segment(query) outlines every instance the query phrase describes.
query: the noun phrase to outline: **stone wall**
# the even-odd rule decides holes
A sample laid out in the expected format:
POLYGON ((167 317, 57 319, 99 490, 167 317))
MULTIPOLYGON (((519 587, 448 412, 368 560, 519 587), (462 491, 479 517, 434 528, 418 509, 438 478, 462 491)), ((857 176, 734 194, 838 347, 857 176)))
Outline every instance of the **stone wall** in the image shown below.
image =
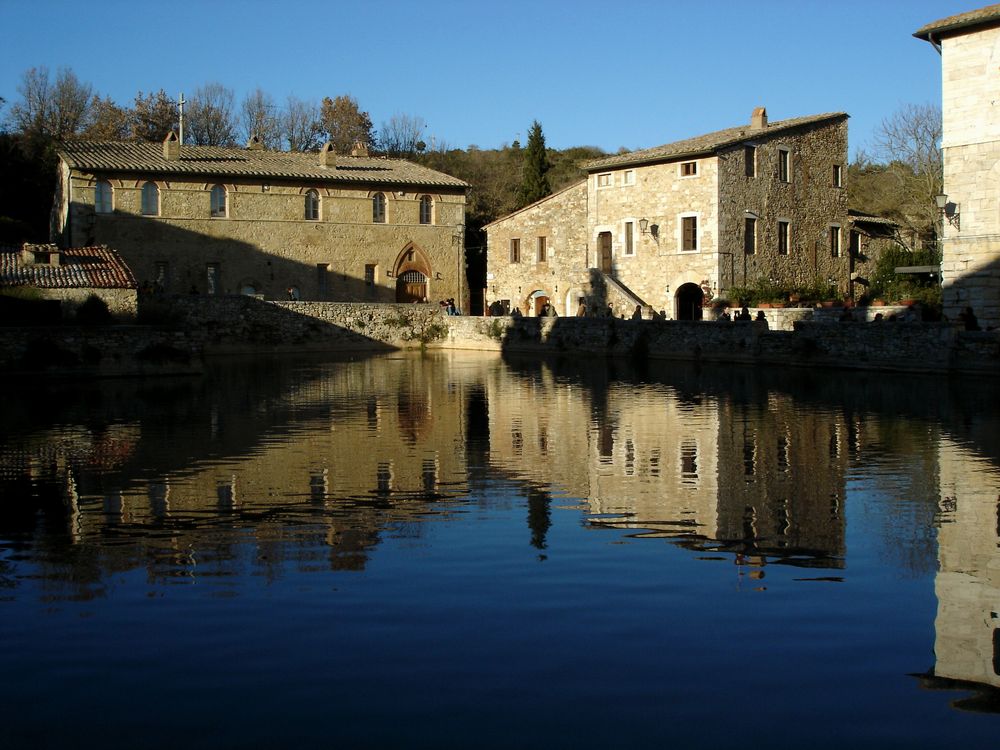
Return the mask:
POLYGON ((434 347, 521 351, 557 354, 636 356, 642 358, 781 366, 939 372, 956 371, 1000 375, 1000 332, 964 332, 949 324, 889 322, 834 324, 830 321, 799 321, 792 331, 774 331, 762 323, 725 323, 576 318, 562 319, 489 318, 450 318, 448 338, 434 343, 434 347))
POLYGON ((105 302, 113 318, 122 322, 133 322, 137 313, 137 294, 135 289, 103 289, 59 288, 55 289, 41 288, 35 288, 39 299, 56 300, 61 303, 62 315, 64 319, 71 320, 75 314, 77 308, 91 296, 95 296, 105 302))

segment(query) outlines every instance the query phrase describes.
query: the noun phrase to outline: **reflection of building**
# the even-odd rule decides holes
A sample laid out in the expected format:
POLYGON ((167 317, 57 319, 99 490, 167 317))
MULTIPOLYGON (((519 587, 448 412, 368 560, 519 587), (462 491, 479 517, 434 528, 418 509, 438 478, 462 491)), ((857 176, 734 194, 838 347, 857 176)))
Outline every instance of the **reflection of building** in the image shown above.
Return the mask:
POLYGON ((55 207, 54 231, 65 245, 104 243, 119 250, 139 278, 173 292, 244 293, 284 299, 287 295, 313 300, 413 301, 425 296, 462 298, 465 182, 404 160, 369 157, 364 149, 348 156, 334 154, 328 145, 319 153, 268 152, 252 141, 245 149, 179 145, 172 132, 162 144, 109 142, 70 142, 60 149, 60 184, 55 207))
POLYGON ((491 301, 505 299, 534 315, 541 299, 551 300, 560 315, 573 315, 582 296, 594 305, 612 303, 616 313, 632 313, 637 304, 665 311, 670 318, 699 319, 704 299, 768 278, 784 284, 810 284, 817 278, 830 279, 847 292, 850 274, 847 199, 844 186, 847 158, 847 114, 835 113, 769 122, 764 108, 757 108, 748 124, 645 150, 602 158, 586 163, 587 180, 489 225, 487 294, 491 301))
POLYGON ((1000 326, 1000 216, 996 186, 1000 180, 1000 116, 995 105, 1000 91, 996 73, 1000 58, 1000 6, 992 6, 953 16, 928 24, 913 34, 929 42, 938 50, 942 59, 943 135, 942 139, 944 191, 947 197, 943 227, 942 270, 945 313, 954 319, 964 306, 972 306, 982 325, 1000 326))
POLYGON ((935 625, 936 631, 934 676, 1000 687, 1000 514, 1000 476, 995 467, 963 446, 942 437, 940 444, 941 492, 941 524, 938 532, 939 568, 935 581, 938 609, 935 625))

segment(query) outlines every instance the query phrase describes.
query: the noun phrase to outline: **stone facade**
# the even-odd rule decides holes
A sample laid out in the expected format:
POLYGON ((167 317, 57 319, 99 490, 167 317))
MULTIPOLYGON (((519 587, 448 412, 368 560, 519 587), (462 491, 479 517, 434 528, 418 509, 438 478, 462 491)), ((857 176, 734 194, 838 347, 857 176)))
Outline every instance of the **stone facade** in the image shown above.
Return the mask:
MULTIPOLYGON (((614 314, 630 316, 637 306, 676 319, 699 319, 702 306, 714 297, 725 297, 731 287, 749 285, 765 277, 786 284, 807 284, 820 277, 848 293, 852 270, 846 191, 843 186, 847 160, 847 115, 837 113, 769 123, 762 108, 756 110, 750 124, 647 150, 595 160, 586 164, 585 236, 579 237, 580 187, 570 188, 574 209, 568 210, 567 190, 487 226, 491 296, 517 298, 540 282, 523 261, 524 247, 557 223, 563 236, 580 244, 547 270, 549 286, 582 291, 602 312, 610 301, 614 314), (523 262, 511 264, 510 242, 520 237, 523 262), (748 220, 754 222, 751 240, 747 242, 748 220), (783 224, 779 251, 779 222, 783 224)), ((574 305, 556 295, 558 313, 567 314, 574 305)))
POLYGON ((415 298, 468 300, 464 261, 465 182, 400 160, 318 154, 304 154, 183 146, 173 159, 164 144, 163 155, 149 153, 146 145, 68 144, 61 153, 60 187, 54 212, 54 235, 66 244, 102 242, 118 249, 139 279, 174 293, 253 294, 268 299, 392 302, 415 298), (154 208, 143 205, 143 191, 156 195, 154 208), (381 222, 376 215, 375 201, 384 205, 381 222))
POLYGON ((994 76, 1000 57, 1000 8, 991 7, 930 23, 914 35, 932 43, 940 52, 942 60, 942 86, 944 189, 947 199, 943 224, 942 265, 944 313, 953 319, 967 306, 973 307, 981 325, 995 327, 1000 325, 1000 122, 995 103, 1000 94, 1000 84, 994 76))

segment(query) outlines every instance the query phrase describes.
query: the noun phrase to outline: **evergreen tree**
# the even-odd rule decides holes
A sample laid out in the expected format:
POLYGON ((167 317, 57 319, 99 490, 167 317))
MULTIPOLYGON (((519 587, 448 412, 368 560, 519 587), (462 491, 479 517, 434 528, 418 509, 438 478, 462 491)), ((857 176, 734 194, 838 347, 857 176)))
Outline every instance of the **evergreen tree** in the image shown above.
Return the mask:
POLYGON ((541 124, 536 119, 529 130, 527 145, 524 151, 524 167, 520 195, 522 205, 527 205, 535 202, 552 193, 547 174, 550 168, 541 124))

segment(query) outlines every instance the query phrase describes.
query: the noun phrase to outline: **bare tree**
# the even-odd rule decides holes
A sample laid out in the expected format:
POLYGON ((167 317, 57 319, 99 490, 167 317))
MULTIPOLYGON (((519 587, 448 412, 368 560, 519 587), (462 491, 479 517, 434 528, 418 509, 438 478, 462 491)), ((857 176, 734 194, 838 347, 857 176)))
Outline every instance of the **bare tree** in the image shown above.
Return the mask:
POLYGON ((185 139, 196 145, 231 146, 236 142, 235 98, 232 90, 217 82, 212 82, 195 89, 185 121, 185 139))
POLYGON ((141 91, 137 93, 134 107, 131 114, 131 132, 134 139, 146 141, 161 142, 170 130, 177 130, 178 120, 176 106, 162 89, 160 91, 143 96, 141 91))
POLYGON ((941 109, 935 104, 908 104, 883 121, 876 135, 876 150, 874 156, 881 164, 870 172, 878 177, 883 194, 891 202, 890 217, 918 236, 931 241, 936 237, 939 218, 935 197, 943 191, 943 161, 941 148, 942 126, 941 109))
POLYGON ((348 153, 359 142, 366 147, 373 148, 375 144, 375 136, 371 119, 368 113, 361 110, 356 99, 348 94, 331 99, 327 97, 323 99, 321 113, 322 126, 332 146, 337 153, 348 153))
POLYGON ((249 141, 253 136, 257 137, 265 148, 273 150, 281 149, 281 122, 273 98, 259 87, 244 98, 241 107, 241 123, 245 141, 249 141))
POLYGON ((426 122, 420 117, 413 117, 407 114, 397 113, 392 116, 388 122, 383 122, 381 128, 378 147, 381 152, 388 156, 396 158, 410 158, 426 150, 426 144, 422 139, 423 133, 426 128, 426 122))
POLYGON ((24 135, 58 139, 70 138, 78 134, 85 125, 92 100, 92 86, 81 82, 70 69, 61 69, 52 82, 48 69, 42 66, 25 71, 18 89, 22 99, 11 108, 11 117, 16 129, 24 135))
POLYGON ((322 143, 322 127, 319 108, 315 103, 302 100, 294 96, 289 96, 281 119, 282 133, 290 151, 307 151, 316 150, 322 143))

